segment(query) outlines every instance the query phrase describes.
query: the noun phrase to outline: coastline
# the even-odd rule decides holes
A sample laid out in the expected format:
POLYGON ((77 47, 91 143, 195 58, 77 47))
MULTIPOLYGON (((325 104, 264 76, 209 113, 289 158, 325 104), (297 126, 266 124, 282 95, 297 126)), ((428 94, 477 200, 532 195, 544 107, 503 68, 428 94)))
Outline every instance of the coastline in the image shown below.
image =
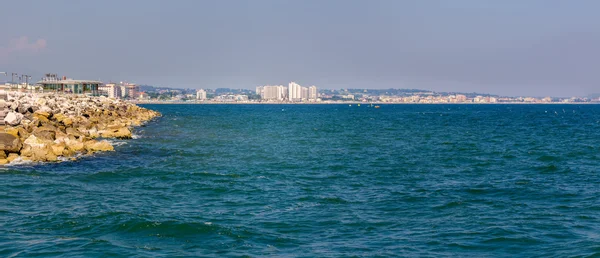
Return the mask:
POLYGON ((74 95, 38 93, 0 92, 0 104, 4 118, 0 127, 0 165, 8 164, 21 161, 44 162, 57 162, 67 160, 74 160, 82 156, 90 155, 96 152, 114 151, 114 147, 107 139, 115 138, 120 139, 132 139, 132 129, 160 116, 160 113, 120 100, 111 99, 104 97, 91 97, 83 95, 74 95))
POLYGON ((355 105, 359 104, 367 106, 372 104, 375 105, 595 105, 600 104, 600 102, 542 102, 538 103, 534 102, 507 102, 485 103, 470 103, 466 102, 456 103, 416 103, 394 102, 305 102, 307 103, 299 102, 295 103, 291 102, 204 102, 182 101, 134 101, 128 100, 124 102, 135 104, 155 104, 166 105, 171 104, 194 105, 271 105, 355 105))

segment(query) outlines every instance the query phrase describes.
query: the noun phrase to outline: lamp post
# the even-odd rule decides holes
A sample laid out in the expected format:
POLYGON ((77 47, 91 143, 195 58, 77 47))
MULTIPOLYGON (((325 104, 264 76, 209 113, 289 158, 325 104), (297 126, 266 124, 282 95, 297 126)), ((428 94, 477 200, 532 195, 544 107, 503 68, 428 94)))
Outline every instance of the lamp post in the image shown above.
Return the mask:
POLYGON ((29 89, 28 80, 31 79, 31 76, 27 75, 22 75, 23 79, 24 77, 25 83, 25 91, 27 91, 29 89))

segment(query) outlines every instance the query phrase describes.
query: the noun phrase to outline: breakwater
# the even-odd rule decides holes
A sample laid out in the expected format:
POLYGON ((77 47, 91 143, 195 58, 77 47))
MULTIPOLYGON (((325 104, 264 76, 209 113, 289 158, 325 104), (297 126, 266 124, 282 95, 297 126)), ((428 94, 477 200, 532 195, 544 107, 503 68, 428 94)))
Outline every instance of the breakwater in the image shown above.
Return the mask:
POLYGON ((50 162, 68 159, 74 159, 78 156, 90 154, 100 151, 114 151, 113 145, 105 139, 110 138, 128 139, 132 137, 131 129, 160 115, 160 113, 140 107, 134 104, 104 97, 92 97, 83 95, 37 94, 14 92, 0 92, 0 115, 2 126, 0 132, 0 165, 23 160, 27 161, 50 162))

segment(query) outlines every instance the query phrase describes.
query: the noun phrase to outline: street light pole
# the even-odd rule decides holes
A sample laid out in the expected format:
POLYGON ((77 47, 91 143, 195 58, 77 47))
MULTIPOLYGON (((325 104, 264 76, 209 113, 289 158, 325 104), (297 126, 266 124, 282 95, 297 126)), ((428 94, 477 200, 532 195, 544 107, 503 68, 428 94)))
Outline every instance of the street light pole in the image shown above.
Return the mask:
POLYGON ((25 93, 28 89, 29 90, 28 80, 32 77, 28 75, 22 75, 23 78, 24 76, 25 84, 25 93))

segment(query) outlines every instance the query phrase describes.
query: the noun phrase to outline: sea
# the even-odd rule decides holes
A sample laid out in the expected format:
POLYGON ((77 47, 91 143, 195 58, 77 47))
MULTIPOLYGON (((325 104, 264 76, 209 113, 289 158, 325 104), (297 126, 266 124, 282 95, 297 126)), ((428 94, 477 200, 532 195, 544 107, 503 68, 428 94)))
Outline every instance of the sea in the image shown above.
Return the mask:
POLYGON ((134 129, 134 140, 112 140, 116 151, 96 154, 73 161, 45 164, 21 163, 0 168, 0 257, 600 257, 600 105, 508 105, 442 105, 380 105, 379 109, 367 104, 295 105, 147 105, 141 106, 161 112, 163 116, 134 129))

